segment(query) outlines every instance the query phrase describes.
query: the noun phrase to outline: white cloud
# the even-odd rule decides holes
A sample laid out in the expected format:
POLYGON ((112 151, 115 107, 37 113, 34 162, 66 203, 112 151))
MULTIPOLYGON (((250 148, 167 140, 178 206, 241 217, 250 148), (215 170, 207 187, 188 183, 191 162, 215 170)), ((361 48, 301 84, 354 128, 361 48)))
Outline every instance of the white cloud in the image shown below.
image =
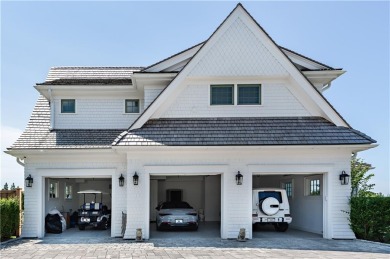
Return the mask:
POLYGON ((23 188, 24 184, 24 168, 16 162, 16 158, 5 153, 7 147, 10 147, 18 138, 22 134, 22 130, 6 126, 1 126, 1 158, 0 187, 1 190, 7 181, 9 188, 13 182, 15 185, 20 187, 23 188))

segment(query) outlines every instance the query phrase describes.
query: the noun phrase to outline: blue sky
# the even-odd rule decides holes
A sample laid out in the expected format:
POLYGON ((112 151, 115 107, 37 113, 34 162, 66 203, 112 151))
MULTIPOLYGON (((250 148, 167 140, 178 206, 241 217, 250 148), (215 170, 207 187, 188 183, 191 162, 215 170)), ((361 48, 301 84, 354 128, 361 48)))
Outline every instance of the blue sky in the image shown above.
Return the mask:
MULTIPOLYGON (((12 2, 2 1, 1 6, 1 95, 2 151, 13 142, 25 127, 38 96, 37 92, 33 87, 35 83, 44 81, 50 66, 147 66, 207 39, 237 4, 237 2, 93 2, 12 2)), ((374 166, 376 191, 389 194, 389 45, 389 2, 241 2, 251 14, 278 44, 331 66, 344 69, 348 72, 333 82, 331 89, 325 92, 325 96, 353 128, 360 130, 378 141, 379 147, 361 153, 357 155, 374 166)), ((12 157, 2 154, 1 177, 1 186, 6 182, 13 182, 17 185, 23 186, 23 170, 12 157)))

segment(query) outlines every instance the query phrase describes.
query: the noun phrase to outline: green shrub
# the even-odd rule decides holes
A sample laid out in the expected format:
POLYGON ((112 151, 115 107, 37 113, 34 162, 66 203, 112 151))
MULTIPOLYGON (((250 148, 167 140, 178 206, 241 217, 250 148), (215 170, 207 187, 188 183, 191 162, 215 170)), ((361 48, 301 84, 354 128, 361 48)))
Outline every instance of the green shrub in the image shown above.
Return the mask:
POLYGON ((350 219, 350 225, 355 234, 357 238, 362 239, 390 243, 390 197, 352 197, 350 201, 351 206, 350 219))
POLYGON ((0 205, 1 219, 0 217, 1 225, 1 239, 6 239, 11 237, 17 229, 19 226, 19 207, 18 200, 14 198, 10 198, 6 199, 0 199, 0 205))

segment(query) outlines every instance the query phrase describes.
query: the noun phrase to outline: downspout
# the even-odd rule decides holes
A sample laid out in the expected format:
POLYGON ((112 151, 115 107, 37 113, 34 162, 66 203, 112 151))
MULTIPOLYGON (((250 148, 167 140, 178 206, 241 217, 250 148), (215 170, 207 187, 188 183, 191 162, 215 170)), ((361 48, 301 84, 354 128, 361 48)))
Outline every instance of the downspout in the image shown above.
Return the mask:
MULTIPOLYGON (((16 160, 18 164, 24 167, 25 167, 25 162, 24 164, 18 156, 16 159, 16 160)), ((23 159, 24 161, 24 158, 23 159)))
POLYGON ((50 131, 54 129, 55 115, 54 117, 55 111, 55 105, 53 101, 52 94, 52 90, 50 87, 48 90, 49 97, 50 113, 50 124, 49 129, 50 131))

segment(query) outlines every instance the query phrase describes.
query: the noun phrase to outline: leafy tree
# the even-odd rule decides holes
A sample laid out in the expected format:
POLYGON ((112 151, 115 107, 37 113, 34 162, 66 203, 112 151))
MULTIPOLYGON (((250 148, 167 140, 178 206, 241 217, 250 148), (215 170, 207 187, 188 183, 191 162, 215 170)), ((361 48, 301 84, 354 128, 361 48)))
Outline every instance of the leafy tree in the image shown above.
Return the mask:
POLYGON ((362 159, 358 158, 355 158, 351 159, 351 196, 366 197, 376 196, 376 194, 371 190, 374 188, 375 184, 369 183, 369 182, 374 175, 373 173, 368 173, 368 171, 373 167, 369 164, 364 162, 362 159))
POLYGON ((8 190, 8 184, 7 181, 4 185, 3 190, 8 190))
POLYGON ((15 190, 16 188, 14 183, 13 182, 10 189, 12 190, 15 190))

